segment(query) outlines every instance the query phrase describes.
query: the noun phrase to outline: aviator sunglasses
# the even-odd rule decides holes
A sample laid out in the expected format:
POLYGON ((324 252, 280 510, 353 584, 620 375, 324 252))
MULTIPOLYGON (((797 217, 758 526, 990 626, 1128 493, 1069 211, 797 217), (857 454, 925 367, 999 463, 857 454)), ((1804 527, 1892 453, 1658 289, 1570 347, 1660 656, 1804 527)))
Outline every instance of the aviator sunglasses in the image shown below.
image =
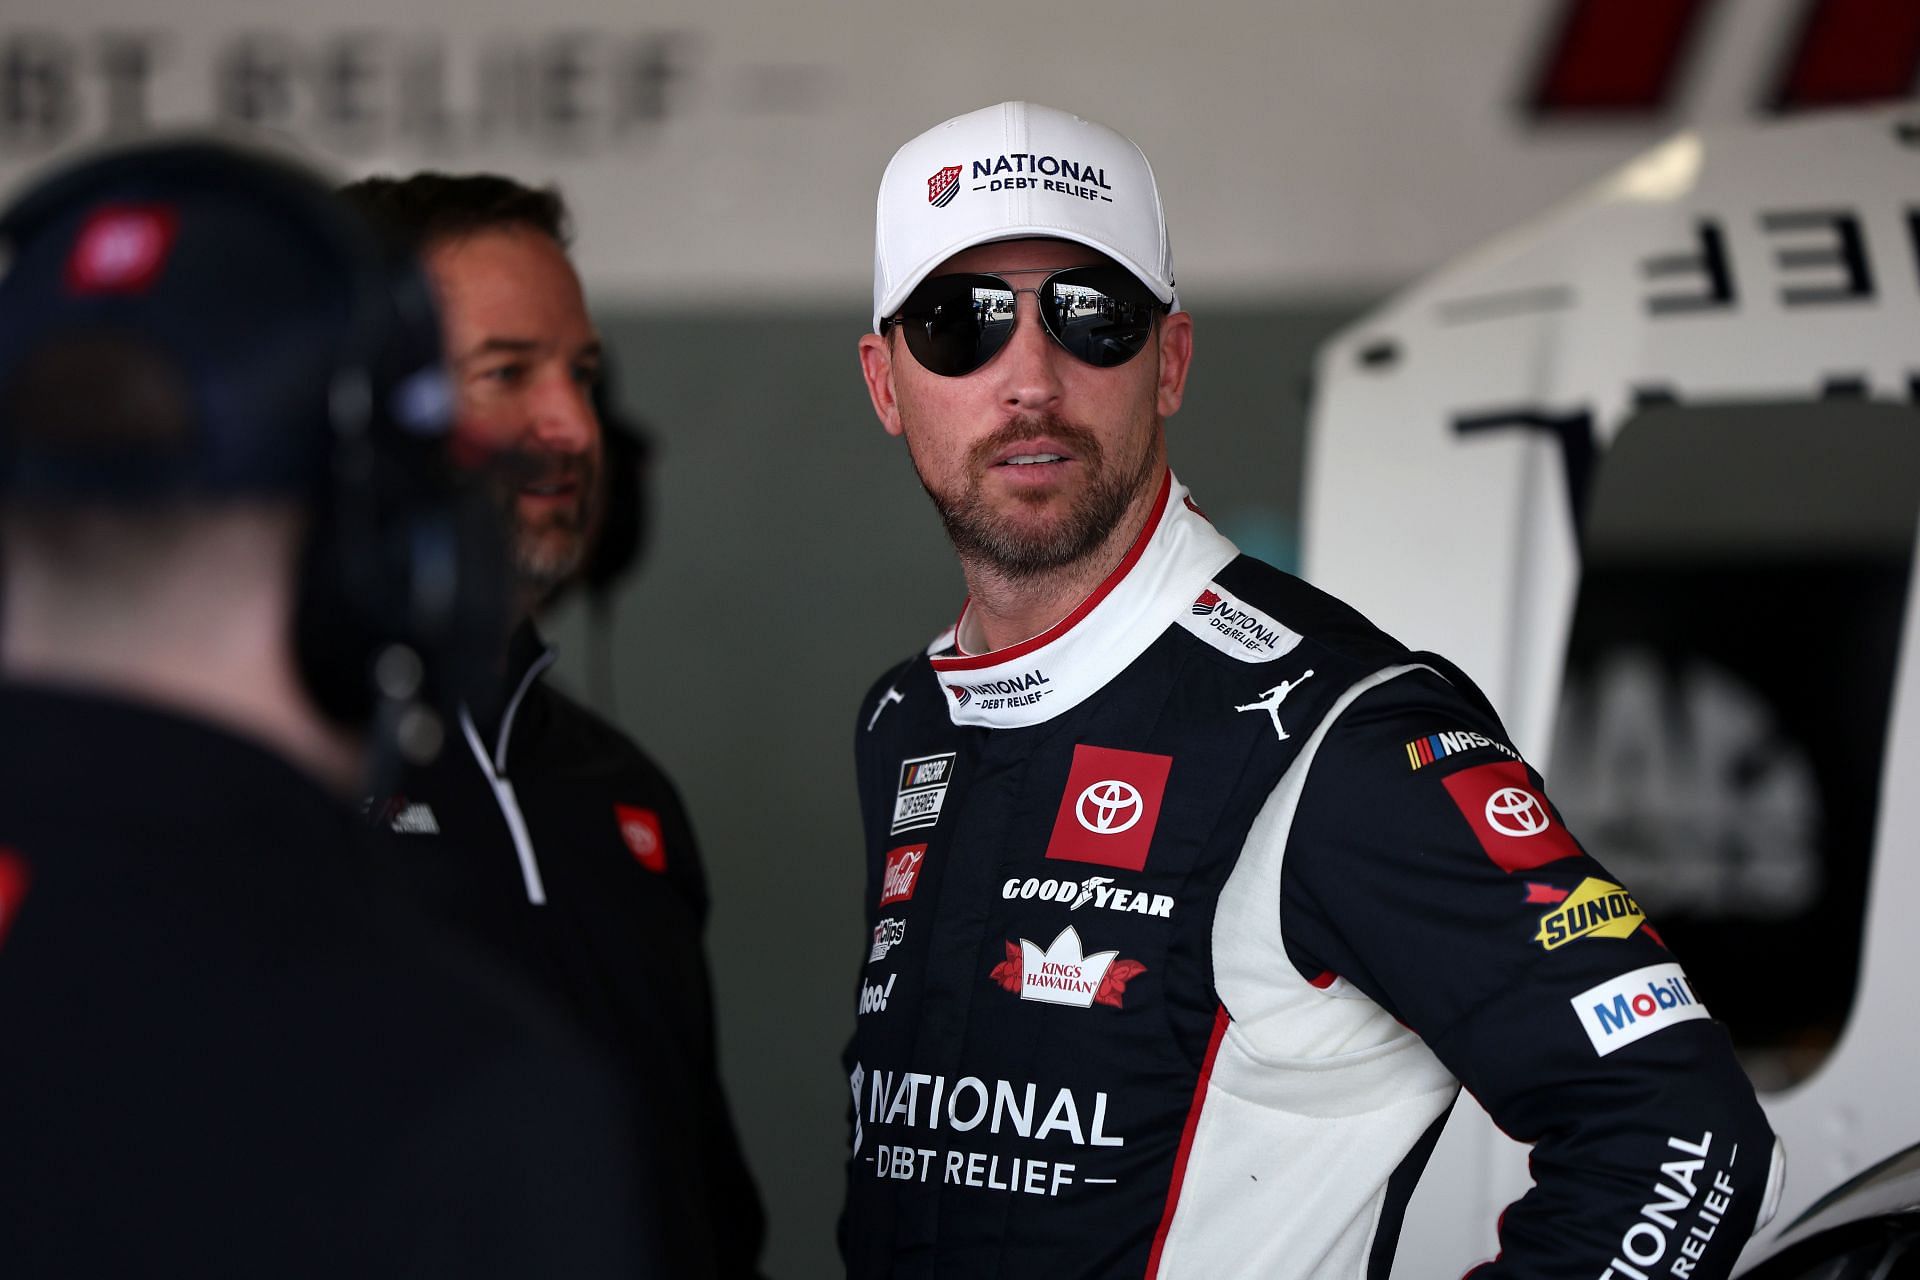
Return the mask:
POLYGON ((1034 294, 1045 332, 1060 346, 1087 365, 1108 369, 1128 362, 1148 345, 1155 316, 1171 309, 1126 269, 1105 264, 1051 270, 1036 288, 1017 288, 1000 275, 973 273, 929 277, 910 293, 898 314, 883 321, 882 330, 898 325, 909 351, 929 372, 948 377, 965 376, 985 366, 1005 347, 1015 330, 1018 295, 1034 294))

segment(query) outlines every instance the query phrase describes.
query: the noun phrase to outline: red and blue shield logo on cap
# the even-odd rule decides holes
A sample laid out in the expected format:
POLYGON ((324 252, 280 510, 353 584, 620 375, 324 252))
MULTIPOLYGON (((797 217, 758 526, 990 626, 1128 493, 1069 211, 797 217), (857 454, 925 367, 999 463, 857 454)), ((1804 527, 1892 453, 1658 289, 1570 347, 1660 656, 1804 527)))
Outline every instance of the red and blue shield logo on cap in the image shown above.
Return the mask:
POLYGON ((962 171, 962 166, 947 166, 928 179, 928 200, 933 207, 943 207, 950 203, 957 192, 962 171))

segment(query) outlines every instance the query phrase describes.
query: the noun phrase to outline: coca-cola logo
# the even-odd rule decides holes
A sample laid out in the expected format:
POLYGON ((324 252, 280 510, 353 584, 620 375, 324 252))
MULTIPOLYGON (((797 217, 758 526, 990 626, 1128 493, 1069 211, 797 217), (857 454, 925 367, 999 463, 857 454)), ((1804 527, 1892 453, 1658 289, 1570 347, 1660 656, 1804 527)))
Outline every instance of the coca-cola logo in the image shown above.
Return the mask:
POLYGON ((879 905, 883 907, 894 903, 908 900, 912 897, 927 849, 925 843, 898 848, 886 854, 879 905))

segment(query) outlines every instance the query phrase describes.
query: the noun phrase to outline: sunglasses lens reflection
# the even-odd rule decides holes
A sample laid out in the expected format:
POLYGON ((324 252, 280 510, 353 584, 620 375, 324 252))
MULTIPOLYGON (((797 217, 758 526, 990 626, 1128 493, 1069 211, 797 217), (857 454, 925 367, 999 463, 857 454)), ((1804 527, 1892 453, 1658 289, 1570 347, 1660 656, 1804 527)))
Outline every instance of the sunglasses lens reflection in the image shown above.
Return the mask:
POLYGON ((960 376, 982 367, 1006 344, 1014 329, 1017 299, 1013 290, 994 276, 957 275, 932 278, 913 293, 901 311, 903 335, 911 354, 929 371, 945 376, 960 376))
MULTIPOLYGON (((1018 293, 998 276, 963 274, 929 278, 909 296, 898 317, 908 349, 925 369, 943 376, 964 376, 984 366, 1007 344, 1016 325, 1018 293)), ((1093 266, 1056 271, 1036 290, 1043 324, 1051 336, 1072 355, 1093 367, 1108 368, 1123 364, 1141 352, 1151 337, 1153 318, 1163 307, 1145 286, 1120 267, 1093 266)))
POLYGON ((1070 353, 1094 367, 1109 368, 1125 363, 1145 349, 1159 302, 1127 272, 1116 268, 1089 267, 1059 273, 1050 278, 1040 296, 1043 317, 1050 331, 1070 353))

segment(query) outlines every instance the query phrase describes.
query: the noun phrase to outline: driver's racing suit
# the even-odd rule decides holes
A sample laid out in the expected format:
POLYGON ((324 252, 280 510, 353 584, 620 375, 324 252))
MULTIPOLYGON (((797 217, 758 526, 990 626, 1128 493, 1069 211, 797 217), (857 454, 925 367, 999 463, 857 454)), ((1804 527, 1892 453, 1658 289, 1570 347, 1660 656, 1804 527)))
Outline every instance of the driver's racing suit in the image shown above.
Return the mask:
POLYGON ((1501 1255, 1476 1277, 1724 1277, 1780 1186, 1778 1148, 1720 1025, 1630 896, 1568 833, 1482 695, 1444 659, 1409 652, 1334 599, 1235 550, 1166 478, 1149 524, 1116 572, 1064 622, 1031 642, 965 657, 949 635, 875 684, 854 726, 868 865, 857 1031, 848 1051, 852 1147, 841 1245, 851 1277, 1387 1277, 1407 1200, 1462 1083, 1510 1136, 1533 1144, 1534 1187, 1500 1221, 1501 1255))

